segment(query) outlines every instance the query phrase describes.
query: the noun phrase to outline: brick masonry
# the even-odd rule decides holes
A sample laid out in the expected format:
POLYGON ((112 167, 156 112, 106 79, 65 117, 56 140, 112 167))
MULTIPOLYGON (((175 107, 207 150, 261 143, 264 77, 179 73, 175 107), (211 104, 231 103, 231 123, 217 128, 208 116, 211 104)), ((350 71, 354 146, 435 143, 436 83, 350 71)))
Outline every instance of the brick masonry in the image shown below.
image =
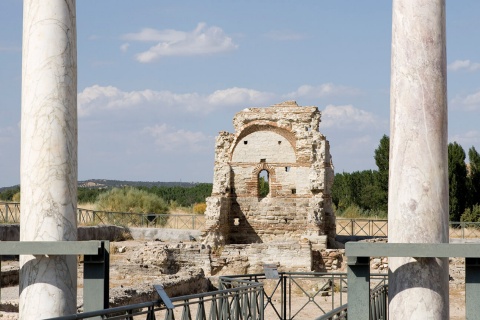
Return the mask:
MULTIPOLYGON (((308 255, 309 263, 303 264, 313 268, 315 258, 322 249, 326 249, 329 241, 334 242, 335 232, 335 219, 331 204, 331 188, 334 176, 328 141, 319 131, 321 114, 317 107, 300 107, 293 100, 265 108, 247 108, 236 114, 233 120, 235 133, 220 132, 216 139, 213 189, 212 194, 207 200, 206 227, 202 235, 202 241, 214 248, 237 244, 248 245, 259 244, 270 245, 283 242, 309 243, 312 252, 308 255), (269 194, 263 197, 259 192, 259 178, 263 172, 268 174, 269 194)), ((281 249, 273 255, 281 256, 281 249)), ((246 245, 243 250, 247 252, 250 248, 246 245)), ((293 259, 291 266, 295 269, 293 259)))

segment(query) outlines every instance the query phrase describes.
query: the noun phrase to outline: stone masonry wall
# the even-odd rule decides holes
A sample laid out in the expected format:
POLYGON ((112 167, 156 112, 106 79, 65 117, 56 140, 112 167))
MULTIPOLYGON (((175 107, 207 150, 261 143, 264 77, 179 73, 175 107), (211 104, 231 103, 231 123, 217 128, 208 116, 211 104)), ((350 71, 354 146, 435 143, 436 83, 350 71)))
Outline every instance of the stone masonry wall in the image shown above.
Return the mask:
POLYGON ((283 241, 310 242, 312 250, 317 252, 327 247, 328 239, 333 240, 335 236, 335 219, 331 204, 331 187, 334 180, 328 141, 319 131, 320 113, 316 107, 300 107, 292 100, 266 108, 247 108, 235 115, 233 122, 235 133, 221 132, 216 139, 214 177, 212 195, 207 199, 206 226, 202 237, 203 242, 216 247, 231 244, 242 244, 269 243, 283 241), (267 173, 269 192, 265 197, 259 194, 259 180, 262 173, 267 173))

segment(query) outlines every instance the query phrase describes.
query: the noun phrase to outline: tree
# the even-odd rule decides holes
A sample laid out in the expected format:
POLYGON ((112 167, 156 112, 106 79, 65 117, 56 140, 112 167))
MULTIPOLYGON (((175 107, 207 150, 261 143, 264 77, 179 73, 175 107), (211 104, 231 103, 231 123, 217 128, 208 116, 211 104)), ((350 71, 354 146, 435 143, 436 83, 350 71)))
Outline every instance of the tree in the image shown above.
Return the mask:
POLYGON ((465 211, 467 199, 467 173, 465 161, 465 153, 462 147, 458 143, 454 142, 448 144, 448 168, 449 190, 449 215, 450 221, 460 221, 460 217, 465 211))
POLYGON ((20 186, 16 186, 14 187, 8 188, 8 189, 2 192, 0 192, 0 200, 9 201, 14 201, 13 198, 13 197, 16 193, 20 192, 20 186))
POLYGON ((389 168, 389 137, 386 135, 382 135, 384 136, 380 139, 380 143, 378 147, 375 151, 374 157, 378 170, 376 181, 376 196, 378 202, 376 206, 381 210, 388 211, 388 190, 389 168))
POLYGON ((468 195, 469 195, 468 200, 468 207, 472 208, 475 205, 480 204, 480 156, 473 146, 468 150, 469 162, 468 187, 469 190, 468 195))
POLYGON ((259 175, 258 186, 259 197, 262 198, 266 197, 269 193, 270 192, 269 187, 269 180, 268 173, 266 170, 262 170, 259 175))

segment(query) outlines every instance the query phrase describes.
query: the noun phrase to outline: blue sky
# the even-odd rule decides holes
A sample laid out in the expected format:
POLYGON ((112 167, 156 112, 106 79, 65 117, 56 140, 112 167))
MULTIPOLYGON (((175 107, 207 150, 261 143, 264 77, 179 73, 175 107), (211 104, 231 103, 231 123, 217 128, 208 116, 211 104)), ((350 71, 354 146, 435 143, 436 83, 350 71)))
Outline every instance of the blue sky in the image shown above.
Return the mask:
MULTIPOLYGON (((79 180, 94 178, 126 180, 163 181, 213 182, 214 138, 220 130, 233 131, 232 120, 234 114, 248 107, 262 107, 288 100, 295 100, 302 106, 316 106, 323 112, 320 130, 330 142, 335 172, 376 169, 373 154, 383 134, 389 134, 390 45, 391 37, 391 1, 366 0, 360 1, 323 1, 249 0, 239 1, 77 0, 79 151, 79 180)), ((449 140, 459 142, 466 151, 473 145, 480 151, 480 129, 478 123, 480 108, 480 54, 478 37, 480 2, 473 0, 447 1, 447 35, 449 122, 449 140)), ((19 184, 20 135, 22 0, 1 0, 0 8, 0 187, 19 184)))

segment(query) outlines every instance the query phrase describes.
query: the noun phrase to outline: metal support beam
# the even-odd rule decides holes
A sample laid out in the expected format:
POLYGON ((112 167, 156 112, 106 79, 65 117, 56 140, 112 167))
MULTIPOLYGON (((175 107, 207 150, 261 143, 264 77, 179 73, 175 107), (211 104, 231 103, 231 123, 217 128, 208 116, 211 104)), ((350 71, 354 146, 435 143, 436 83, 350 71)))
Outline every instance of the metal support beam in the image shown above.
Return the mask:
MULTIPOLYGON (((99 241, 94 240, 90 241, 0 241, 0 257, 3 255, 84 255, 84 311, 94 311, 109 308, 109 292, 108 288, 109 282, 109 254, 110 248, 109 241, 99 241)), ((1 273, 1 263, 0 265, 0 275, 1 273)))
POLYGON ((466 308, 466 319, 477 319, 480 314, 480 258, 465 258, 465 286, 466 308))
POLYGON ((0 255, 79 255, 83 254, 96 255, 100 246, 100 241, 92 241, 0 241, 0 255))
POLYGON ((443 258, 454 257, 480 257, 480 244, 475 244, 471 243, 467 244, 457 243, 360 243, 348 242, 346 245, 346 255, 349 257, 417 257, 443 258))
POLYGON ((84 255, 84 293, 83 297, 84 301, 84 312, 100 310, 109 308, 109 262, 110 248, 109 241, 101 241, 101 246, 95 255, 84 255))
POLYGON ((348 257, 347 262, 348 296, 348 318, 354 320, 362 320, 370 318, 370 308, 369 304, 370 300, 370 280, 369 257, 348 257))
POLYGON ((370 257, 404 257, 427 258, 445 258, 452 257, 465 258, 466 310, 466 319, 477 319, 480 312, 480 274, 480 244, 417 243, 356 243, 350 242, 346 244, 346 252, 348 268, 348 309, 349 319, 368 319, 369 315, 368 310, 370 302, 369 291, 369 263, 370 257))

